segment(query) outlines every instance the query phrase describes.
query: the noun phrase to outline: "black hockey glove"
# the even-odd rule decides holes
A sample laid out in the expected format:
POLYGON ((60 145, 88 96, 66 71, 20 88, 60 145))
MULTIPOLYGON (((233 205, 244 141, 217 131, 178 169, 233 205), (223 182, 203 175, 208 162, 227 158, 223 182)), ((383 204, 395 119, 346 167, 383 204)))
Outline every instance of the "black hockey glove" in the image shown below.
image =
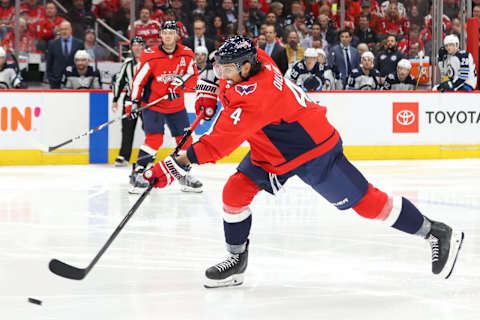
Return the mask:
POLYGON ((443 46, 441 46, 438 51, 438 57, 439 61, 442 61, 446 59, 448 54, 448 53, 445 47, 443 46))
POLYGON ((451 81, 448 81, 441 83, 438 88, 441 92, 448 91, 453 91, 453 83, 451 81))

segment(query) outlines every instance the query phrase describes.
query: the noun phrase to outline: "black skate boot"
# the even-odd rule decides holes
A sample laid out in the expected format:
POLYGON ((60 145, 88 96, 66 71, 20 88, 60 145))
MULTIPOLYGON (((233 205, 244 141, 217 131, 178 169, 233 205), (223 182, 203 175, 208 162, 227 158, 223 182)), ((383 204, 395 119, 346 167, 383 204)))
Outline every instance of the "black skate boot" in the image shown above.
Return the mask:
POLYGON ((130 180, 131 188, 128 192, 131 194, 137 194, 142 193, 144 189, 148 187, 149 183, 143 176, 143 173, 145 170, 143 166, 136 166, 134 163, 133 167, 132 172, 130 176, 130 180))
POLYGON ((204 286, 207 288, 212 288, 234 286, 242 285, 244 277, 243 273, 244 273, 247 267, 248 263, 248 252, 249 240, 247 240, 245 252, 238 254, 231 254, 223 261, 207 269, 205 273, 206 278, 205 279, 204 286))
POLYGON ((179 182, 181 186, 181 191, 186 192, 193 192, 200 193, 203 191, 202 188, 203 184, 195 177, 189 173, 188 174, 183 177, 183 178, 179 179, 179 182))
POLYGON ((430 244, 432 252, 432 271, 434 274, 446 279, 451 275, 460 249, 463 242, 464 236, 464 232, 455 232, 447 225, 441 222, 431 221, 431 231, 425 238, 430 244))
POLYGON ((119 155, 115 160, 115 167, 123 167, 128 166, 128 161, 126 161, 124 157, 119 155))

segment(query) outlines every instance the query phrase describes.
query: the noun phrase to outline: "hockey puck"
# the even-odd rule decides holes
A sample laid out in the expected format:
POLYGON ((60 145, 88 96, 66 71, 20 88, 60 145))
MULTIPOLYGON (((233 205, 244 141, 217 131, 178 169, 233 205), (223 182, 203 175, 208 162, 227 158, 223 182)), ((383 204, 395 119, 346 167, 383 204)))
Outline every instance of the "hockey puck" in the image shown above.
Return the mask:
POLYGON ((40 300, 39 300, 32 298, 29 297, 28 300, 28 302, 39 305, 42 305, 42 301, 40 300))

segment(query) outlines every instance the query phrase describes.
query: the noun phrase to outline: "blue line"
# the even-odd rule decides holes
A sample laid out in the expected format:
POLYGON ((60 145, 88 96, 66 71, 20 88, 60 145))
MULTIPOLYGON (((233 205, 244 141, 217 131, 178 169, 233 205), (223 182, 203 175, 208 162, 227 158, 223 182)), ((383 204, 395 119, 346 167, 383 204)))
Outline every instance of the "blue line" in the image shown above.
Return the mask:
MULTIPOLYGON (((89 157, 90 163, 108 163, 108 129, 105 128, 94 133, 89 136, 89 157)), ((90 130, 108 121, 108 93, 90 93, 90 130)))

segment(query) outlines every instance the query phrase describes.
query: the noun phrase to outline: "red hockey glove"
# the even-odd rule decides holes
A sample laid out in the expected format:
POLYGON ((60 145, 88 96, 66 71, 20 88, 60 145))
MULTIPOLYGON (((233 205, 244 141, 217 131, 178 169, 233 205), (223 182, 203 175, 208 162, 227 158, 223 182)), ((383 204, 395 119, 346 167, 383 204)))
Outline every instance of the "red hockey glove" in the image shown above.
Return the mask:
POLYGON ((125 113, 126 113, 128 118, 133 119, 137 118, 139 113, 138 108, 138 101, 127 101, 125 104, 125 113))
POLYGON ((144 172, 144 178, 150 182, 155 178, 159 179, 154 186, 156 188, 163 188, 173 183, 174 180, 183 178, 188 172, 190 168, 182 166, 171 156, 169 156, 162 161, 158 162, 155 166, 149 169, 144 172))
POLYGON ((214 115, 215 115, 217 107, 217 99, 219 92, 219 87, 214 83, 199 79, 195 88, 196 92, 196 96, 195 109, 197 115, 201 114, 202 109, 204 111, 203 116, 205 120, 211 120, 214 115))

